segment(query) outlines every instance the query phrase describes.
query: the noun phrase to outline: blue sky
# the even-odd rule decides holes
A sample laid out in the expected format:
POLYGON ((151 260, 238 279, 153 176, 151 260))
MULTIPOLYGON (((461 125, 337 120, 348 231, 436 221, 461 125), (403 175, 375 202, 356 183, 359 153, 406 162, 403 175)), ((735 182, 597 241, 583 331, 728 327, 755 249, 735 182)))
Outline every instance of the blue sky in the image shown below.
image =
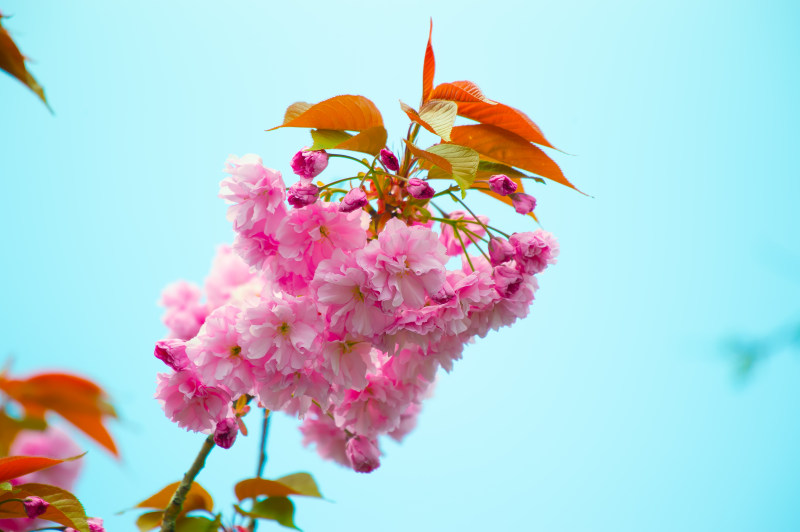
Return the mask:
MULTIPOLYGON (((592 199, 553 184, 534 189, 543 226, 561 240, 560 264, 544 273, 530 318, 471 346, 451 374, 443 375, 414 432, 402 445, 388 445, 381 469, 366 477, 324 462, 301 445, 295 419, 275 417, 267 475, 312 471, 329 501, 299 501, 296 521, 303 530, 674 530, 779 531, 800 529, 797 403, 800 359, 785 349, 758 365, 748 382, 737 381, 725 345, 732 337, 757 338, 800 321, 800 251, 796 204, 800 189, 797 169, 800 13, 794 2, 455 2, 384 4, 349 1, 280 6, 265 2, 65 2, 6 0, 0 8, 46 92, 55 116, 8 75, 0 77, 0 97, 5 104, 0 153, 2 262, 0 352, 14 356, 18 373, 56 367, 89 375, 110 390, 123 418, 114 428, 124 458, 117 464, 92 445, 78 492, 90 513, 106 518, 110 530, 133 530, 134 515, 113 515, 180 477, 203 440, 168 423, 152 398, 158 364, 151 346, 164 332, 156 302, 163 285, 179 278, 202 282, 217 244, 233 239, 217 189, 226 156, 253 152, 288 176, 290 155, 309 141, 305 131, 263 131, 281 121, 286 106, 297 100, 316 102, 337 94, 362 94, 376 101, 396 145, 407 126, 396 100, 417 103, 428 18, 433 17, 438 82, 470 79, 491 98, 525 110, 564 153, 554 155, 570 179, 592 199)), ((213 454, 199 479, 224 506, 231 502, 233 482, 253 474, 256 442, 252 437, 213 454)), ((493 206, 485 211, 502 225, 531 229, 533 224, 493 206)))

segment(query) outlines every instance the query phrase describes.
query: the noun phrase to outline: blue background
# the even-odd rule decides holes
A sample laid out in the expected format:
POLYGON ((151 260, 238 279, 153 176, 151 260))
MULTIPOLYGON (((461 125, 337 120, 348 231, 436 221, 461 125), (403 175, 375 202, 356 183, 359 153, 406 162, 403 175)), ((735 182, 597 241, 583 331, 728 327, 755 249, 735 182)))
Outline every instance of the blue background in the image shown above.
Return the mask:
MULTIPOLYGON (((787 348, 761 362, 747 381, 739 381, 726 343, 733 337, 760 338, 800 320, 798 196, 800 10, 795 2, 686 1, 444 2, 310 2, 290 6, 269 2, 75 2, 4 0, 0 9, 15 16, 5 21, 46 90, 54 116, 15 80, 0 75, 0 120, 1 353, 14 356, 17 374, 55 367, 90 375, 110 391, 123 417, 113 428, 124 458, 118 463, 88 442, 85 472, 77 490, 90 513, 104 517, 110 531, 134 530, 135 514, 113 515, 182 476, 203 440, 168 423, 152 397, 158 363, 151 346, 164 332, 156 303, 162 286, 176 279, 204 280, 216 245, 233 239, 217 189, 226 156, 253 152, 288 176, 290 156, 309 141, 305 130, 263 131, 281 121, 285 107, 297 100, 316 102, 340 93, 362 94, 377 102, 396 147, 407 123, 396 99, 417 104, 429 15, 433 17, 438 82, 468 79, 477 82, 489 97, 525 110, 566 154, 553 154, 570 178, 593 199, 554 184, 533 189, 543 227, 559 236, 561 261, 543 275, 531 317, 470 347, 450 375, 443 375, 415 430, 402 445, 387 445, 382 467, 371 475, 354 474, 301 447, 295 420, 276 415, 269 444, 269 477, 306 469, 315 475, 328 501, 299 500, 296 523, 305 530, 469 530, 752 531, 800 529, 800 433, 797 416, 800 362, 787 348)), ((251 435, 229 451, 215 450, 199 479, 227 510, 234 482, 253 474, 257 439, 251 435)), ((533 223, 493 206, 487 213, 503 225, 531 230, 533 223)))

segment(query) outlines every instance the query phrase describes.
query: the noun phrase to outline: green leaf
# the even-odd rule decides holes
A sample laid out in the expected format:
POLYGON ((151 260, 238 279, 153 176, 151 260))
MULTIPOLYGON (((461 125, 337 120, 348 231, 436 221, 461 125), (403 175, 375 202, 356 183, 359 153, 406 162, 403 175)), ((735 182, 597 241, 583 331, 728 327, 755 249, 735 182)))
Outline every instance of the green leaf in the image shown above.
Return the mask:
MULTIPOLYGON (((13 498, 22 499, 32 496, 38 496, 51 504, 39 518, 58 523, 65 526, 74 528, 81 532, 89 532, 85 510, 78 499, 74 495, 67 491, 57 487, 43 484, 30 483, 17 486, 14 490, 0 494, 0 502, 13 498)), ((9 505, 0 505, 0 519, 26 517, 23 505, 9 505)))
POLYGON ((274 497, 286 497, 292 495, 299 495, 315 497, 322 497, 313 478, 307 473, 295 473, 276 480, 272 480, 260 478, 252 478, 241 481, 235 485, 234 490, 238 500, 253 499, 263 496, 274 497))
POLYGON ((430 147, 427 151, 445 159, 451 164, 452 170, 450 177, 456 181, 462 191, 462 197, 466 196, 466 190, 471 187, 476 177, 480 157, 477 151, 470 148, 463 146, 451 144, 441 144, 430 147))
POLYGON ((136 525, 140 532, 147 532, 160 526, 163 514, 162 510, 161 511, 147 512, 139 516, 136 521, 136 525))
POLYGON ((353 135, 349 134, 344 131, 336 130, 323 130, 311 130, 311 135, 314 142, 310 149, 313 150, 323 150, 332 149, 343 142, 350 139, 353 135))
POLYGON ((255 518, 273 520, 285 527, 301 530, 294 524, 293 518, 295 509, 293 504, 288 498, 282 497, 270 497, 270 498, 257 502, 253 505, 253 510, 248 512, 243 510, 239 507, 235 506, 236 510, 241 514, 246 516, 255 518))
POLYGON ((277 481, 293 489, 300 495, 322 498, 322 496, 314 479, 310 474, 303 472, 299 472, 279 478, 277 481))
POLYGON ((219 525, 218 518, 213 520, 206 517, 193 516, 179 518, 176 522, 176 532, 215 532, 219 525))
POLYGON ((13 489, 13 487, 10 482, 5 481, 7 482, 1 482, 0 485, 0 492, 5 492, 9 491, 13 489))

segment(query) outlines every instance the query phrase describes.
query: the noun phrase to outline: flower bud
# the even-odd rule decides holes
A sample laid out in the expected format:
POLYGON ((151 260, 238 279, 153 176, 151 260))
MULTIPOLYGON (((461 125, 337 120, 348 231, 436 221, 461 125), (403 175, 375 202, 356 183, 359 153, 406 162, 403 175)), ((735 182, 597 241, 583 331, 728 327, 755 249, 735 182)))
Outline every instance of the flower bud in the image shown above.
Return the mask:
POLYGON ((352 212, 365 206, 368 202, 365 192, 360 188, 352 188, 342 199, 339 207, 339 211, 347 213, 352 212))
POLYGON ((512 203, 516 211, 521 214, 527 214, 533 211, 536 206, 536 199, 528 194, 522 193, 513 193, 511 196, 512 203))
POLYGON ((323 150, 313 150, 303 149, 295 154, 291 162, 291 166, 294 173, 304 178, 309 179, 315 177, 323 171, 328 166, 328 154, 323 150))
POLYGON ((493 266, 496 266, 505 262, 513 258, 515 252, 514 248, 508 240, 498 237, 494 237, 490 239, 488 246, 490 261, 493 266))
POLYGON ((455 293, 453 289, 448 282, 445 282, 441 288, 434 294, 431 294, 430 297, 432 301, 438 304, 442 304, 446 303, 450 301, 455 297, 455 293))
POLYGON ((287 200, 294 208, 300 208, 314 203, 317 201, 319 194, 319 188, 312 183, 305 183, 301 181, 291 186, 288 192, 288 196, 287 200))
POLYGON ((502 174, 490 176, 489 183, 490 189, 494 192, 502 196, 506 196, 515 192, 518 187, 514 181, 506 175, 502 174))
POLYGON ((352 467, 356 472, 363 473, 369 473, 376 469, 380 466, 380 452, 375 442, 361 435, 357 435, 349 439, 345 449, 346 455, 352 467))
POLYGON ((398 172, 400 168, 399 162, 396 156, 389 149, 383 148, 380 152, 380 159, 382 163, 386 169, 392 172, 398 172))
POLYGON ((513 296, 518 291, 523 280, 522 274, 514 268, 504 264, 500 264, 494 268, 492 276, 495 282, 495 288, 497 292, 501 297, 506 298, 513 296))
MULTIPOLYGON (((90 532, 105 532, 105 529, 103 525, 103 519, 101 518, 92 517, 87 519, 87 522, 90 532)), ((64 532, 78 532, 77 530, 71 527, 64 528, 64 532)))
POLYGON ((167 339, 156 342, 154 355, 172 369, 178 371, 189 366, 190 363, 186 355, 186 348, 185 341, 176 339, 167 339))
POLYGON ((238 425, 236 419, 232 418, 227 418, 218 422, 214 433, 214 440, 215 444, 224 449, 228 449, 232 447, 236 439, 238 431, 238 425))
POLYGON ((417 199, 429 199, 433 197, 435 193, 434 189, 425 181, 415 178, 410 178, 406 185, 406 189, 411 196, 417 199))
POLYGON ((22 500, 25 511, 28 517, 32 519, 38 517, 44 513, 51 504, 37 496, 30 496, 22 500))

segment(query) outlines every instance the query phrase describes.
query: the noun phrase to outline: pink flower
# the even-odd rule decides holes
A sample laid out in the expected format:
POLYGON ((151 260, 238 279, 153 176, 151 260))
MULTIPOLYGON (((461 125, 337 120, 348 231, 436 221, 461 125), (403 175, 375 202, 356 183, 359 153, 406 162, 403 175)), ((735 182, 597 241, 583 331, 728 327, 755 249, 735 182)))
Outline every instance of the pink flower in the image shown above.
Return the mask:
POLYGON ((294 207, 299 208, 315 203, 319 196, 319 188, 314 184, 301 181, 291 186, 288 193, 288 203, 294 207))
POLYGON ((374 364, 371 357, 372 346, 369 342, 346 340, 330 340, 324 343, 322 353, 326 366, 322 370, 324 376, 330 383, 343 389, 362 390, 367 384, 367 372, 374 369, 374 364))
POLYGON ((328 154, 323 150, 309 150, 306 148, 296 153, 292 158, 291 165, 293 172, 303 178, 310 179, 321 173, 328 166, 328 154))
POLYGON ((516 211, 520 214, 527 214, 533 211, 536 206, 536 199, 528 194, 522 193, 514 193, 510 195, 512 203, 516 211))
POLYGON ((420 308, 426 303, 428 294, 436 294, 441 290, 445 280, 445 272, 444 265, 447 260, 443 247, 430 229, 420 226, 409 227, 397 219, 390 219, 376 240, 371 241, 356 258, 358 265, 368 272, 372 286, 378 293, 378 299, 382 301, 385 310, 396 308, 404 304, 412 308, 420 308))
POLYGON ((559 244, 552 234, 539 229, 532 233, 531 232, 515 233, 511 236, 509 241, 514 248, 515 252, 515 258, 519 268, 523 272, 529 274, 536 274, 541 272, 550 264, 554 264, 557 262, 556 258, 559 253, 559 244))
POLYGON ((484 226, 488 224, 489 220, 487 216, 478 215, 478 221, 472 216, 464 211, 454 211, 448 214, 448 219, 458 222, 455 228, 450 224, 442 223, 440 230, 441 231, 440 240, 445 247, 447 254, 451 256, 460 255, 463 251, 462 242, 467 247, 475 241, 476 242, 486 234, 484 226), (458 229, 458 235, 454 232, 458 229))
POLYGON ((401 419, 400 423, 396 429, 389 433, 389 436, 397 442, 401 442, 416 426, 418 416, 422 409, 421 403, 410 403, 405 412, 401 415, 401 419))
POLYGON ((28 518, 33 519, 43 514, 51 504, 37 496, 30 496, 23 499, 23 505, 28 518))
POLYGON ((246 358, 242 356, 242 348, 239 334, 235 328, 240 312, 239 308, 232 305, 225 305, 211 313, 196 337, 186 343, 186 356, 196 365, 198 374, 204 383, 214 386, 223 385, 236 396, 248 393, 252 390, 255 383, 254 368, 246 358))
POLYGON ((312 406, 300 427, 303 437, 302 445, 307 446, 314 444, 318 453, 322 458, 334 461, 346 467, 350 467, 350 463, 345 451, 347 440, 347 435, 341 428, 337 427, 332 419, 320 411, 317 406, 312 406))
POLYGON ((514 255, 514 249, 507 239, 498 237, 494 237, 489 240, 488 248, 490 260, 493 266, 499 265, 512 259, 514 255))
POLYGON ((158 384, 155 396, 161 405, 166 415, 180 427, 196 432, 212 432, 218 422, 232 415, 230 394, 222 388, 204 385, 197 374, 191 369, 185 369, 171 374, 158 374, 158 384))
POLYGON ((208 313, 207 305, 199 303, 202 294, 199 287, 186 281, 178 281, 166 286, 162 293, 161 305, 167 308, 162 321, 170 330, 169 337, 187 340, 195 336, 203 323, 208 313))
POLYGON ((507 175, 499 174, 491 176, 488 181, 490 189, 494 192, 502 196, 506 196, 517 191, 518 185, 510 178, 507 175))
MULTIPOLYGON (((39 456, 62 459, 80 455, 82 450, 66 433, 54 427, 49 427, 44 431, 23 430, 19 432, 10 446, 10 455, 39 456)), ((82 467, 81 459, 62 463, 50 468, 22 476, 17 479, 19 483, 37 483, 54 485, 69 491, 72 490, 82 467)))
POLYGON ((493 275, 495 282, 495 288, 500 296, 506 298, 514 294, 519 288, 523 280, 523 276, 515 269, 504 264, 502 264, 495 267, 493 275))
POLYGON ((381 162, 388 171, 393 172, 398 172, 400 168, 399 162, 397 158, 392 151, 386 148, 382 148, 380 152, 380 158, 381 162))
POLYGON ((346 255, 340 250, 336 250, 332 258, 320 262, 310 286, 321 311, 326 317, 330 330, 341 335, 348 333, 368 338, 381 334, 392 321, 392 316, 383 311, 378 300, 378 292, 371 287, 368 272, 359 266, 352 255, 346 255))
POLYGON ((217 253, 213 260, 210 272, 205 280, 205 290, 209 308, 213 310, 227 303, 236 288, 251 281, 255 276, 250 270, 249 266, 240 256, 236 254, 231 246, 222 245, 217 248, 217 253))
POLYGON ((263 270, 267 268, 267 260, 277 254, 278 242, 272 234, 258 233, 251 233, 246 235, 238 234, 234 240, 233 249, 245 262, 248 265, 258 270, 263 270))
POLYGON ((285 185, 282 179, 280 172, 264 167, 260 158, 252 153, 240 158, 229 156, 224 171, 231 175, 221 181, 219 197, 233 204, 229 207, 227 216, 236 231, 263 230, 265 220, 273 216, 279 216, 283 208, 283 203, 285 196, 285 185))
POLYGON ((365 191, 358 187, 357 188, 353 188, 344 196, 339 205, 339 210, 342 212, 348 213, 364 207, 368 202, 365 191))
POLYGON ((435 191, 426 181, 416 178, 410 178, 406 184, 406 189, 411 196, 417 199, 430 199, 435 195, 435 191))
POLYGON ((377 442, 369 439, 363 436, 354 436, 347 441, 346 448, 346 454, 351 466, 356 472, 363 473, 369 473, 376 469, 380 466, 380 452, 377 446, 377 442))
POLYGON ((172 369, 176 371, 186 368, 190 363, 186 355, 186 346, 184 340, 170 339, 165 340, 161 340, 156 343, 154 355, 172 369))
POLYGON ((337 426, 343 427, 354 433, 363 435, 373 438, 379 434, 391 431, 398 427, 402 414, 413 399, 414 388, 397 382, 383 375, 369 375, 368 379, 369 383, 363 390, 349 390, 345 392, 343 400, 336 407, 333 413, 337 426))
POLYGON ((217 423, 214 434, 214 441, 216 445, 222 448, 227 449, 231 448, 236 439, 238 431, 238 424, 235 418, 226 418, 217 423))

